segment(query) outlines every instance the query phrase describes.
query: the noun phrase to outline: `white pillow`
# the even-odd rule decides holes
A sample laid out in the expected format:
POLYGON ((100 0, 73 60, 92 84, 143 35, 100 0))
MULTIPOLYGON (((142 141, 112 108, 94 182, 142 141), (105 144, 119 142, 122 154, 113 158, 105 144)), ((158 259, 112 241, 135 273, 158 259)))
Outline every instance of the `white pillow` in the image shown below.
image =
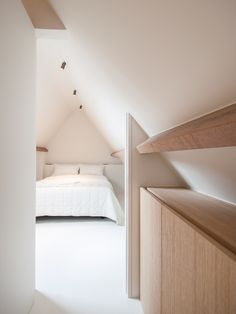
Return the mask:
POLYGON ((82 164, 80 165, 79 166, 79 170, 80 168, 79 174, 86 175, 103 175, 104 165, 94 165, 82 164))
POLYGON ((54 170, 53 175, 57 176, 58 175, 78 175, 79 167, 79 165, 73 164, 55 164, 54 166, 54 170))

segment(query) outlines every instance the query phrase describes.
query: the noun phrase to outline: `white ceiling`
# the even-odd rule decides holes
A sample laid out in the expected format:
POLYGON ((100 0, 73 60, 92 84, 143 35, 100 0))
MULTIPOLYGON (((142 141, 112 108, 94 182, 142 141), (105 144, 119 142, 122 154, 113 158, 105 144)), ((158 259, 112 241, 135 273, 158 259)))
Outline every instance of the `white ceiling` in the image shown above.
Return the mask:
MULTIPOLYGON (((236 10, 236 0, 204 0, 196 1, 182 0, 176 1, 164 0, 121 0, 117 1, 105 0, 51 0, 51 3, 68 30, 69 36, 70 55, 63 54, 63 49, 58 48, 59 42, 55 45, 39 44, 39 68, 43 68, 43 59, 50 62, 51 75, 47 75, 48 94, 40 104, 45 107, 55 106, 60 114, 54 116, 55 125, 66 115, 71 102, 68 93, 74 83, 79 91, 81 100, 85 106, 87 113, 93 120, 114 149, 124 148, 125 130, 125 112, 130 112, 148 134, 152 135, 199 115, 230 103, 236 100, 236 38, 235 34, 236 24, 235 14, 236 10), (57 73, 58 61, 66 58, 73 63, 73 84, 68 83, 66 78, 63 83, 57 73)), ((42 108, 39 119, 50 122, 48 113, 42 108)), ((46 127, 40 141, 50 137, 46 127)), ((40 79, 45 81, 45 76, 41 72, 40 79)))
POLYGON ((72 91, 78 87, 75 85, 72 74, 71 55, 67 39, 60 35, 61 33, 66 31, 45 31, 43 32, 37 32, 37 98, 37 113, 36 117, 37 121, 37 145, 41 146, 46 145, 49 140, 53 136, 64 121, 68 117, 72 110, 74 110, 80 105, 80 101, 78 95, 74 96, 72 91), (61 69, 61 63, 66 60, 67 63, 65 71, 61 69))

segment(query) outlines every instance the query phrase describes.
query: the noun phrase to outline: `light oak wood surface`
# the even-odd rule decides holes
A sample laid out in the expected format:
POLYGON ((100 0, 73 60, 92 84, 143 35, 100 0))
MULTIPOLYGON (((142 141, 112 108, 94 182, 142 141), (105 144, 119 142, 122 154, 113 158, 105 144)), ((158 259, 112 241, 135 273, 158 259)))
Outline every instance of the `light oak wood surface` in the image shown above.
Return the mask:
POLYGON ((184 188, 147 188, 152 193, 164 204, 173 209, 203 231, 235 254, 236 254, 236 206, 216 199, 184 188))
POLYGON ((194 287, 195 279, 194 273, 195 267, 194 241, 195 231, 175 215, 167 208, 163 207, 162 212, 162 314, 184 314, 195 313, 195 291, 194 287))
POLYGON ((196 234, 195 246, 196 252, 196 283, 195 281, 196 287, 196 313, 207 314, 215 314, 216 307, 215 304, 216 298, 215 300, 216 292, 215 294, 216 280, 216 267, 215 254, 216 248, 213 244, 208 241, 200 234, 196 234))
POLYGON ((196 305, 195 314, 221 314, 223 313, 230 314, 236 313, 236 275, 235 277, 236 269, 236 262, 216 246, 208 241, 200 234, 196 232, 195 236, 196 262, 196 268, 195 272, 196 280, 196 299, 195 303, 196 305))
POLYGON ((236 261, 231 259, 229 259, 229 264, 230 270, 229 275, 230 279, 229 284, 229 303, 229 312, 232 313, 236 313, 236 261))
POLYGON ((141 221, 140 230, 140 257, 141 255, 140 264, 141 273, 140 280, 140 299, 145 313, 154 314, 161 314, 161 204, 157 202, 153 197, 144 190, 141 189, 141 196, 140 200, 141 206, 140 217, 141 221), (152 272, 154 268, 156 272, 152 272))
POLYGON ((149 139, 136 147, 140 153, 148 153, 159 152, 174 151, 205 148, 224 147, 236 146, 236 103, 229 106, 183 124, 163 132, 149 139))
MULTIPOLYGON (((168 205, 163 202, 163 193, 161 200, 144 188, 141 188, 141 208, 140 212, 141 234, 141 300, 145 314, 236 314, 236 255, 203 231, 191 221, 191 222, 173 208, 170 207, 170 202, 166 200, 167 194, 165 194, 165 200, 168 205)), ((198 204, 202 206, 205 201, 208 206, 210 201, 204 198, 200 200, 197 198, 191 197, 195 210, 198 204)), ((215 213, 211 211, 204 214, 212 216, 215 213)), ((226 221, 222 221, 224 228, 227 229, 226 221)), ((164 189, 172 194, 174 189, 164 189)), ((175 204, 180 205, 180 199, 178 198, 175 204)), ((189 206, 191 207, 191 200, 188 199, 189 206)), ((218 201, 222 207, 222 202, 215 200, 218 204, 218 201)), ((160 192, 158 188, 158 196, 160 196, 160 192)), ((179 194, 178 188, 175 193, 179 194)), ((185 202, 183 206, 188 206, 185 202)), ((182 192, 185 194, 185 188, 182 192)))
POLYGON ((236 270, 236 262, 231 259, 220 250, 216 248, 216 258, 215 256, 216 262, 216 309, 215 313, 218 314, 225 313, 236 314, 236 292, 235 288, 236 278, 235 274, 236 270))

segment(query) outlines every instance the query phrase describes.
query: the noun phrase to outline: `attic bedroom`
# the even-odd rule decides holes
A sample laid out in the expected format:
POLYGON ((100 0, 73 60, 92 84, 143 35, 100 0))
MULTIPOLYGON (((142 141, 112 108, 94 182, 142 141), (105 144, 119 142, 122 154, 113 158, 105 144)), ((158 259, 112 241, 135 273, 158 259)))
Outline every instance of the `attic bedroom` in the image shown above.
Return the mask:
POLYGON ((2 216, 0 227, 1 264, 0 314, 181 314, 236 314, 236 308, 236 33, 236 2, 232 0, 179 1, 38 0, 13 0, 0 3, 2 73, 1 78, 1 190, 0 205, 2 216))

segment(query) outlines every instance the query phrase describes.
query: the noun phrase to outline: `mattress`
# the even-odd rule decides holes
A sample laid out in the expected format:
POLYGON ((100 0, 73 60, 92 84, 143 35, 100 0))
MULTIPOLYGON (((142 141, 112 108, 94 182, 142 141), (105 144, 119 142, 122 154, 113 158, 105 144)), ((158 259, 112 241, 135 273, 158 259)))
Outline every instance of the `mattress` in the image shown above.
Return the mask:
POLYGON ((95 216, 93 217, 99 216, 106 217, 117 222, 117 224, 122 225, 124 224, 124 213, 114 193, 112 185, 105 176, 89 175, 65 175, 61 176, 52 176, 36 182, 36 216, 95 216))

